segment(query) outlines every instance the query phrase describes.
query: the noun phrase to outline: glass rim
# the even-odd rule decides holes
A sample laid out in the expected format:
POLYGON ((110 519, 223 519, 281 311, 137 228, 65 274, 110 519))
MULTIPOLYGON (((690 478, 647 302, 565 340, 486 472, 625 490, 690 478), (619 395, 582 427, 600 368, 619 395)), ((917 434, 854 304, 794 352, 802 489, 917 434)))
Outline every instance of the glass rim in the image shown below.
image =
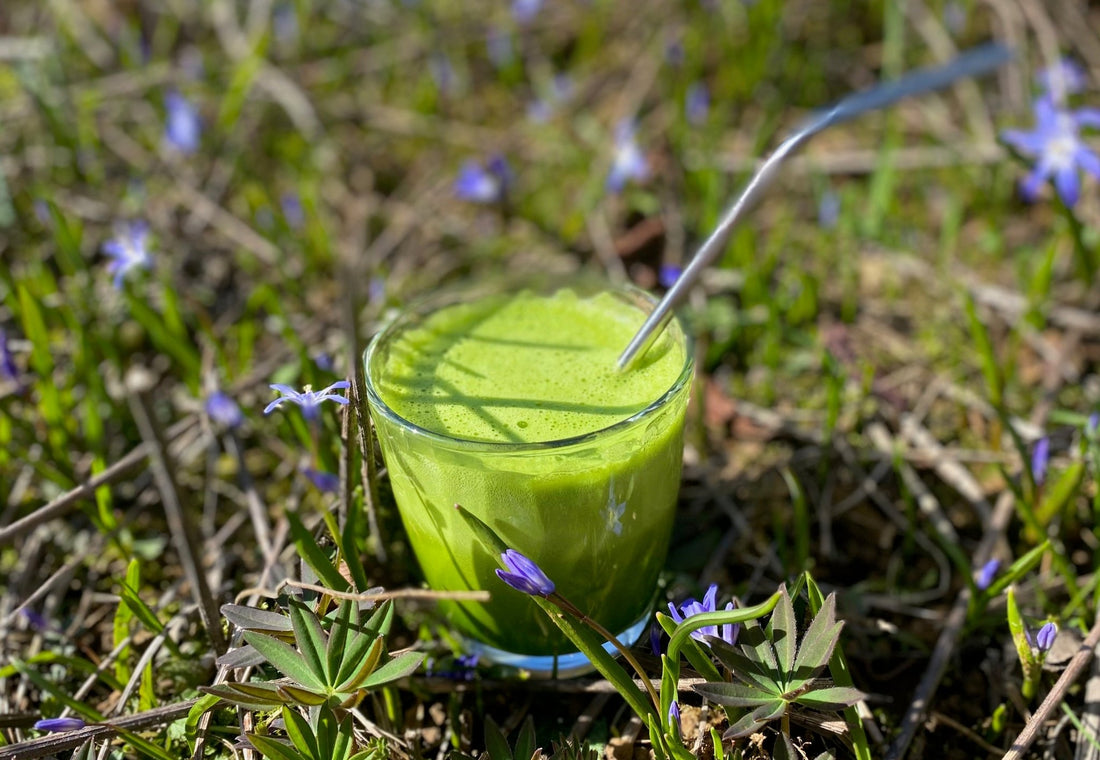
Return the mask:
MULTIPOLYGON (((409 316, 419 307, 430 305, 434 297, 442 298, 445 293, 435 293, 403 309, 375 333, 362 355, 365 389, 371 413, 376 410, 389 420, 415 435, 453 449, 481 453, 523 453, 562 449, 586 443, 609 436, 631 427, 662 409, 687 385, 693 374, 695 364, 693 339, 685 328, 679 312, 675 312, 666 330, 674 323, 683 339, 685 359, 680 372, 669 388, 640 410, 607 426, 579 435, 545 441, 520 442, 479 440, 457 437, 422 427, 400 415, 383 400, 374 385, 370 370, 371 361, 382 342, 392 335, 404 317, 409 316)), ((613 294, 640 297, 652 308, 659 302, 654 295, 632 284, 615 284, 607 283, 603 290, 613 294)), ((569 282, 557 283, 562 287, 568 287, 569 282)), ((444 308, 447 304, 439 304, 437 308, 444 308)))

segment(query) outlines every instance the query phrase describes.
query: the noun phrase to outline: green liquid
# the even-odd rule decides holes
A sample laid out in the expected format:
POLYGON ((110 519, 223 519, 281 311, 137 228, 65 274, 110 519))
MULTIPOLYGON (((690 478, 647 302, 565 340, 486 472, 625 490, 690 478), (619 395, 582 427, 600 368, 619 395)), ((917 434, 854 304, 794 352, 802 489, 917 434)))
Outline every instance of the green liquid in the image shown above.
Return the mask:
POLYGON ((543 655, 568 652, 572 648, 528 597, 496 578, 497 559, 483 551, 452 508, 458 502, 492 526, 510 546, 531 558, 549 575, 563 595, 612 631, 624 630, 648 611, 667 548, 682 463, 682 429, 688 389, 685 382, 663 404, 630 422, 624 422, 661 399, 680 380, 687 360, 685 342, 674 324, 629 373, 616 370, 616 358, 645 318, 644 311, 609 292, 585 298, 565 289, 547 297, 527 292, 490 297, 441 309, 384 337, 370 352, 368 371, 378 433, 394 492, 410 541, 430 586, 437 589, 485 589, 493 595, 490 603, 446 603, 442 606, 454 625, 482 642, 515 653, 543 655), (378 414, 378 400, 392 413, 378 414))

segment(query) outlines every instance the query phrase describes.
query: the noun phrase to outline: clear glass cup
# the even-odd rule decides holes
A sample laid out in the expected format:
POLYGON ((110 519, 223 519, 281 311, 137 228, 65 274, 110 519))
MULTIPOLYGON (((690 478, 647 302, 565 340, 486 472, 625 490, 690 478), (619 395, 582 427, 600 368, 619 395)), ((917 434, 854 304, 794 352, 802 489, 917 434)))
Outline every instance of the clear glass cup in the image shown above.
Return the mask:
MULTIPOLYGON (((444 601, 440 608, 474 652, 489 661, 521 667, 538 675, 570 675, 590 670, 587 662, 528 596, 505 585, 494 573, 499 561, 484 550, 453 507, 457 502, 492 527, 508 545, 530 558, 555 582, 560 593, 630 645, 645 631, 668 546, 681 475, 684 421, 694 367, 691 342, 678 319, 674 319, 651 354, 674 350, 672 379, 652 393, 641 408, 609 415, 606 424, 579 436, 535 441, 488 440, 440 432, 443 425, 415 424, 393 408, 402 406, 402 387, 391 380, 407 357, 412 334, 419 342, 446 331, 448 340, 479 321, 467 315, 440 329, 453 304, 472 304, 476 313, 487 313, 516 294, 514 286, 495 290, 481 287, 429 298, 403 313, 374 337, 364 355, 368 401, 398 508, 413 549, 428 584, 436 590, 489 590, 489 603, 444 601)), ((566 287, 582 298, 635 311, 637 327, 657 302, 651 295, 632 287, 612 289, 602 283, 574 282, 566 287)), ((478 409, 499 401, 464 396, 449 387, 439 394, 478 409)), ((567 342, 549 318, 534 342, 567 342)), ((589 399, 583 381, 563 391, 581 408, 589 399)), ((554 414, 553 405, 531 398, 530 414, 554 414)), ((525 405, 525 399, 508 399, 509 411, 525 405)), ((547 285, 544 294, 560 293, 560 287, 547 285)))

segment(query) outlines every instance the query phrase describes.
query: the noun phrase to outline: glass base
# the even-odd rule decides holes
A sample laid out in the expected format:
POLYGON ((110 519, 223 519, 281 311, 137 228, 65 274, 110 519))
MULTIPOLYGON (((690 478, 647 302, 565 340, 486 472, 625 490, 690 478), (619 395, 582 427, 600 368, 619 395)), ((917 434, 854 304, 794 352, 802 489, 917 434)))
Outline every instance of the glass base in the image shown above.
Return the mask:
MULTIPOLYGON (((478 656, 480 662, 503 665, 527 671, 534 678, 571 678, 593 672, 595 668, 584 653, 577 652, 561 655, 549 655, 543 656, 511 653, 471 639, 463 639, 469 652, 478 656)), ((626 648, 638 641, 647 627, 651 615, 648 611, 639 620, 616 637, 626 648)), ((608 642, 602 646, 611 655, 618 656, 618 652, 612 643, 608 642)))

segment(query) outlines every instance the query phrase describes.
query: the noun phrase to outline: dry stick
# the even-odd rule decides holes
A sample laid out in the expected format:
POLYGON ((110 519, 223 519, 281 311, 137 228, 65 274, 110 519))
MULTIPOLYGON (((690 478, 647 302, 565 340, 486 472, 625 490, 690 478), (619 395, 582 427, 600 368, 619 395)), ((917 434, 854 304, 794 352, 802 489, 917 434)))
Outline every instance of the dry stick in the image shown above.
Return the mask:
POLYGON ((323 586, 287 579, 281 584, 314 592, 340 599, 355 601, 381 601, 400 598, 405 599, 455 600, 468 601, 488 601, 491 593, 481 590, 457 590, 453 591, 422 589, 409 589, 386 591, 375 593, 368 592, 362 593, 341 592, 323 586))
POLYGON ((223 439, 225 445, 230 454, 238 461, 238 475, 253 526, 256 540, 259 545, 265 563, 270 562, 275 553, 271 541, 268 512, 259 495, 247 467, 242 447, 235 433, 231 430, 226 432, 223 439))
POLYGON ((217 605, 210 591, 197 549, 199 542, 193 534, 193 527, 185 514, 160 432, 155 423, 148 394, 154 383, 152 376, 144 369, 136 368, 127 373, 126 382, 129 404, 140 433, 149 449, 151 470, 161 498, 169 528, 199 611, 200 617, 217 655, 224 653, 226 645, 221 628, 217 605))
MULTIPOLYGON (((1081 729, 1078 739, 1075 754, 1075 760, 1097 760, 1100 756, 1100 752, 1095 745, 1096 740, 1100 735, 1100 658, 1094 660, 1091 674, 1086 683, 1084 695, 1085 705, 1085 713, 1081 719, 1081 729)), ((1095 620, 1100 623, 1100 614, 1096 614, 1095 620)))
POLYGON ((0 760, 27 760, 55 755, 60 752, 73 749, 88 741, 113 737, 118 734, 118 729, 133 731, 171 723, 186 715, 198 699, 191 700, 164 706, 130 716, 123 717, 113 720, 109 723, 90 725, 80 730, 49 736, 12 745, 0 747, 0 760))
MULTIPOLYGON (((93 497, 96 488, 114 482, 143 462, 150 452, 149 444, 141 443, 102 472, 47 504, 8 526, 0 528, 0 547, 10 544, 43 523, 65 515, 80 500, 93 497)), ((168 429, 168 438, 175 438, 191 427, 195 422, 194 418, 183 420, 168 429)))
MULTIPOLYGON (((901 730, 886 756, 886 760, 902 760, 906 753, 925 715, 964 627, 971 597, 970 586, 965 586, 961 591, 947 617, 926 669, 902 722, 901 730)), ((1011 491, 1004 491, 994 507, 992 517, 973 558, 973 567, 981 566, 989 559, 995 544, 1006 528, 1014 511, 1014 496, 1011 491)))
POLYGON ((1080 647, 1044 700, 1017 737, 1009 751, 1003 755, 1002 760, 1019 760, 1037 737, 1041 728, 1061 702, 1067 691, 1088 663, 1100 641, 1100 621, 1097 621, 1080 647))

